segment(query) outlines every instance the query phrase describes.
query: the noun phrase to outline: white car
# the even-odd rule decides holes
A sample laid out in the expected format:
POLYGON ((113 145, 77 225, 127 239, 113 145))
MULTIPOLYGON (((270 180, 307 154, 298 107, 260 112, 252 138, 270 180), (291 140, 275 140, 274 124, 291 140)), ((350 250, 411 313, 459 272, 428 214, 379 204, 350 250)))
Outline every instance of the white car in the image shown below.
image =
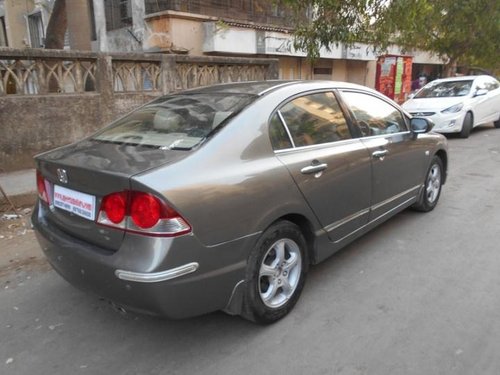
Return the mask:
POLYGON ((496 128, 500 128, 500 84, 495 78, 485 75, 479 76, 464 76, 434 80, 423 87, 409 100, 402 105, 412 116, 430 118, 435 124, 433 131, 441 133, 459 133, 460 137, 467 138, 473 127, 493 121, 496 128))

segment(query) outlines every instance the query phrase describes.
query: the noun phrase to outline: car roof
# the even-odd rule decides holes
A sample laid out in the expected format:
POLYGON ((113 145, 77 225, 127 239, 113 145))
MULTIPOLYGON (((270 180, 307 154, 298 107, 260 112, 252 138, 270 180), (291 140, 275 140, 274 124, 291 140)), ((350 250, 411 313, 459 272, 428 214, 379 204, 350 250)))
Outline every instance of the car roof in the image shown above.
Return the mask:
POLYGON ((181 93, 217 93, 250 94, 261 96, 284 87, 290 87, 294 86, 298 88, 302 87, 309 88, 312 86, 318 86, 336 88, 362 88, 366 90, 369 88, 360 85, 343 82, 332 81, 322 80, 324 81, 314 80, 270 80, 266 81, 252 81, 248 82, 226 83, 202 87, 180 92, 181 93))

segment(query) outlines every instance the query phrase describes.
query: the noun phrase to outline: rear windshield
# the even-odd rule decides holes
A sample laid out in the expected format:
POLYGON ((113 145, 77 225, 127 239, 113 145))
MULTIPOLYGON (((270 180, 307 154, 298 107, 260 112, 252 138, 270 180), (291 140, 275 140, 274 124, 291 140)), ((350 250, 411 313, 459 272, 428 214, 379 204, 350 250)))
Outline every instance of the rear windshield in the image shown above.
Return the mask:
POLYGON ((159 98, 153 102, 140 108, 114 123, 95 135, 92 139, 100 141, 158 147, 164 149, 191 149, 211 134, 227 120, 254 100, 256 96, 247 94, 219 93, 200 93, 196 94, 182 94, 159 98))
POLYGON ((422 88, 415 96, 415 98, 422 98, 445 97, 457 97, 464 96, 468 95, 471 89, 473 81, 471 80, 461 80, 457 81, 437 82, 432 82, 422 88))

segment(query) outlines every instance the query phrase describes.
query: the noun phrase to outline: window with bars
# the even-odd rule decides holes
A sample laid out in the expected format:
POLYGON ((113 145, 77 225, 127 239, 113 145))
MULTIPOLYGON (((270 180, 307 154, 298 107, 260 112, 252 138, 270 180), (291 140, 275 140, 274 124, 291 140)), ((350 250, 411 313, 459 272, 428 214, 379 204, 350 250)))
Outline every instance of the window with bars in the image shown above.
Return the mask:
POLYGON ((132 15, 131 0, 104 0, 105 11, 106 25, 107 30, 112 30, 130 26, 132 26, 132 15))
POLYGON ((41 11, 28 15, 28 26, 29 30, 30 44, 32 48, 43 48, 45 43, 45 37, 42 16, 41 11))
POLYGON ((283 0, 182 0, 144 0, 146 14, 150 14, 170 10, 201 14, 241 21, 247 21, 264 24, 291 27, 291 23, 293 13, 290 7, 285 4, 283 0))
POLYGON ((147 14, 149 14, 166 10, 170 10, 186 12, 193 13, 199 13, 200 9, 200 4, 206 2, 206 0, 145 0, 145 9, 147 14))
POLYGON ((0 47, 4 47, 8 46, 7 34, 6 33, 5 19, 4 17, 0 17, 0 47))

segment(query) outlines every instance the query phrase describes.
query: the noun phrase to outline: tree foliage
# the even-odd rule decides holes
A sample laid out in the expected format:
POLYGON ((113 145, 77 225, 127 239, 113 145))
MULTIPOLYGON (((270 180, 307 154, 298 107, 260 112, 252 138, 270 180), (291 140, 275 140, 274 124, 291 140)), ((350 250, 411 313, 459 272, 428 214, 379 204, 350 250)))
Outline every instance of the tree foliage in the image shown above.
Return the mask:
POLYGON ((293 10, 295 15, 295 47, 304 51, 312 58, 317 58, 322 47, 330 50, 332 46, 340 43, 349 44, 364 40, 373 20, 381 16, 385 8, 385 0, 284 0, 285 4, 293 10))
POLYGON ((320 48, 329 46, 336 43, 366 42, 371 44, 379 51, 386 49, 392 44, 396 44, 407 50, 420 49, 434 53, 450 65, 458 64, 477 65, 491 69, 500 69, 499 51, 500 47, 500 1, 496 0, 324 0, 286 0, 297 16, 298 24, 296 31, 296 47, 305 50, 311 58, 318 57, 320 48), (307 10, 312 10, 313 16, 312 21, 300 16, 307 10))

